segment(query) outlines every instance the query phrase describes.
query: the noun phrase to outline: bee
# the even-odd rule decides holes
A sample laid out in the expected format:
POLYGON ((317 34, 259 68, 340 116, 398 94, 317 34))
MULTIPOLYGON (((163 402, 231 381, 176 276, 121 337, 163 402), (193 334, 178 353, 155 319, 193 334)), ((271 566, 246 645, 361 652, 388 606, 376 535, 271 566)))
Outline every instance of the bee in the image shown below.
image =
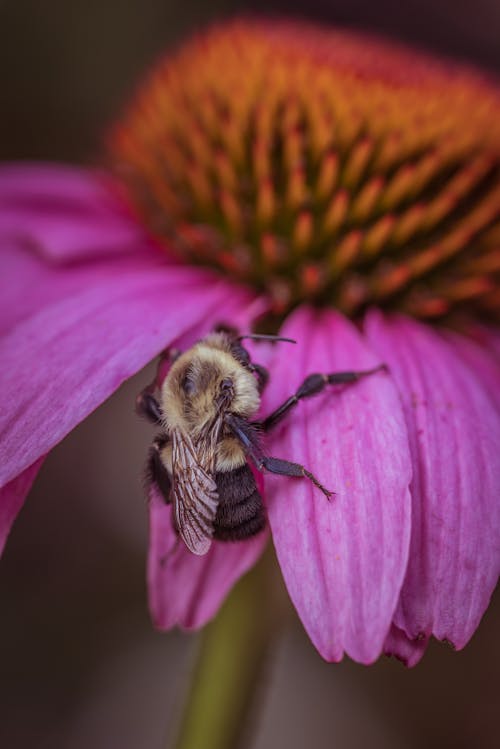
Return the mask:
POLYGON ((137 396, 136 411, 161 429, 149 449, 146 472, 147 489, 154 487, 173 509, 173 524, 178 535, 193 554, 202 555, 207 553, 213 541, 237 541, 250 538, 262 531, 266 524, 265 510, 249 461, 260 471, 310 480, 328 499, 332 495, 309 470, 297 463, 267 455, 263 445, 263 436, 283 418, 302 400, 320 394, 327 385, 349 384, 383 369, 384 365, 368 370, 309 375, 295 392, 268 416, 260 421, 255 420, 269 375, 264 367, 252 361, 249 353, 242 343, 244 339, 296 342, 291 339, 257 334, 240 335, 230 326, 220 326, 185 352, 169 352, 170 368, 160 387, 154 381, 137 396))

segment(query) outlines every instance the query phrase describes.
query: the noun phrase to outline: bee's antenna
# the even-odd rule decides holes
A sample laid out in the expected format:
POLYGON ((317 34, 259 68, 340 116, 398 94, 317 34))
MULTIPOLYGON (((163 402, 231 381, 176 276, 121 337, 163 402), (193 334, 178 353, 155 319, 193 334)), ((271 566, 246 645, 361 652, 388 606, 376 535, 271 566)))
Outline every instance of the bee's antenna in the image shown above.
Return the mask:
POLYGON ((279 336, 264 334, 246 334, 244 335, 238 336, 237 340, 240 341, 244 339, 263 340, 288 342, 296 345, 297 341, 293 339, 279 336))

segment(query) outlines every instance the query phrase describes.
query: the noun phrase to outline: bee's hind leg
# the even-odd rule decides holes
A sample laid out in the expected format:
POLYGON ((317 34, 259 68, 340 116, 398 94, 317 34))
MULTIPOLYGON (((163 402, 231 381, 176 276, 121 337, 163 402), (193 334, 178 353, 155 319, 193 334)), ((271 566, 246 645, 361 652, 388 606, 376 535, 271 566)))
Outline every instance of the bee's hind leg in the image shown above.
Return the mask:
MULTIPOLYGON (((166 434, 160 434, 155 439, 149 449, 145 473, 145 486, 148 497, 151 498, 151 490, 155 489, 167 505, 172 504, 171 487, 172 489, 170 476, 161 458, 161 452, 168 442, 168 438, 166 434)), ((172 547, 159 560, 160 567, 165 567, 167 563, 176 553, 180 545, 181 539, 175 524, 173 512, 171 516, 173 529, 176 535, 175 541, 172 547)))

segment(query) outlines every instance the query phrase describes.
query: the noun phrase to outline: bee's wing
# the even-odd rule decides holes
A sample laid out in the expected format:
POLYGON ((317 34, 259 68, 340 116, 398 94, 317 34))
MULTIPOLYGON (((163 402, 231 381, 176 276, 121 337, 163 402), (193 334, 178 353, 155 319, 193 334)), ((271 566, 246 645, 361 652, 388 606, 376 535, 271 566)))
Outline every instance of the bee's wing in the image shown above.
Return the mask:
POLYGON ((218 497, 216 484, 211 471, 211 451, 207 451, 207 446, 202 450, 196 448, 189 437, 175 432, 173 436, 173 495, 174 515, 176 526, 184 542, 191 552, 198 555, 206 554, 210 547, 214 530, 213 525, 218 505, 218 497))

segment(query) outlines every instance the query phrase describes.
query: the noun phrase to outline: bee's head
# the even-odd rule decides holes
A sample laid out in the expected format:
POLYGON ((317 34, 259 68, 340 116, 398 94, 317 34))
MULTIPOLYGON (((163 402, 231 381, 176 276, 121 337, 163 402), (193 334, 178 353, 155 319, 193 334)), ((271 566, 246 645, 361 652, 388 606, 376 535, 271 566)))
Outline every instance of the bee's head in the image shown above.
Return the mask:
POLYGON ((260 402, 257 383, 251 372, 224 347, 217 345, 219 340, 205 339, 181 356, 172 367, 162 387, 162 410, 166 417, 167 427, 174 428, 179 427, 192 434, 199 432, 211 424, 224 412, 233 412, 246 418, 252 416, 258 409, 260 402))

